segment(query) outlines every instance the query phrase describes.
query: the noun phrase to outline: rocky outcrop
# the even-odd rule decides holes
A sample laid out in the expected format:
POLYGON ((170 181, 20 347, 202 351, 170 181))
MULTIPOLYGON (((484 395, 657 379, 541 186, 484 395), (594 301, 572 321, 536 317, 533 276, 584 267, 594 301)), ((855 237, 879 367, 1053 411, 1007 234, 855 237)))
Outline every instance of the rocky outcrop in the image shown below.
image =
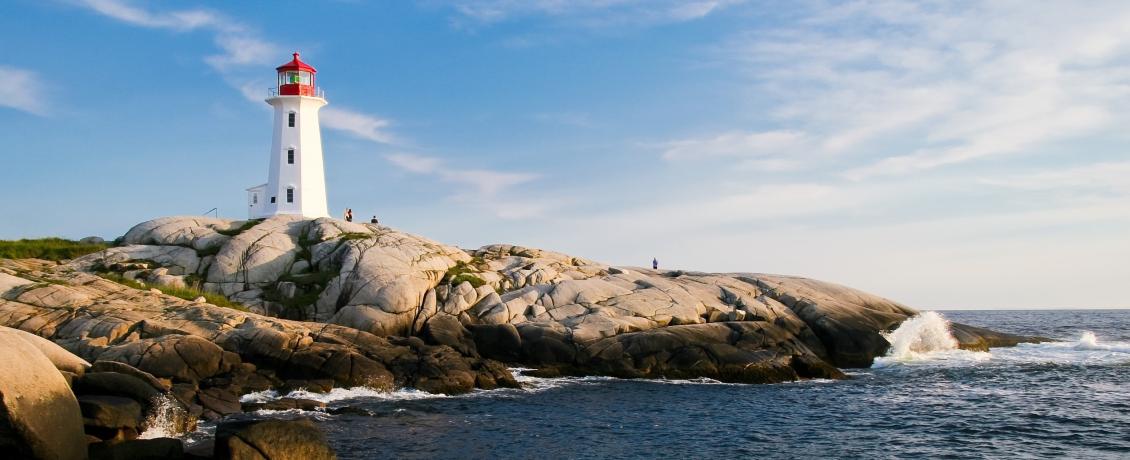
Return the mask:
MULTIPOLYGON (((119 362, 100 361, 82 368, 79 376, 53 365, 46 352, 66 367, 81 360, 62 349, 47 347, 45 351, 36 347, 41 339, 29 337, 21 331, 0 326, 0 365, 6 371, 0 375, 0 449, 4 458, 69 459, 161 459, 186 457, 183 440, 174 438, 138 439, 140 433, 150 428, 160 428, 164 434, 184 433, 194 428, 179 404, 169 398, 170 385, 148 373, 119 362), (63 376, 68 374, 74 376, 73 393, 63 376), (150 426, 158 423, 166 424, 161 427, 150 426)), ((253 459, 331 459, 335 457, 320 431, 308 421, 244 421, 220 424, 215 442, 200 443, 208 450, 190 458, 253 459)), ((325 405, 316 401, 285 399, 271 402, 257 408, 324 410, 325 405)))
POLYGON ((69 388, 66 379, 45 355, 23 338, 9 329, 0 328, 0 387, 0 452, 13 458, 70 459, 82 459, 86 457, 86 442, 79 405, 69 388))
POLYGON ((156 380, 199 416, 216 417, 239 410, 238 395, 283 386, 285 382, 327 381, 329 386, 367 386, 380 389, 408 386, 451 394, 471 391, 479 380, 517 386, 508 370, 442 345, 432 345, 419 340, 390 339, 339 325, 287 320, 181 299, 156 292, 139 290, 64 266, 0 260, 0 265, 31 282, 0 294, 0 323, 47 338, 101 368, 115 369, 108 362, 119 363, 138 370, 135 376, 149 383, 156 380))
POLYGON ((218 460, 248 460, 252 459, 273 460, 332 460, 336 458, 322 434, 310 420, 261 420, 224 422, 217 427, 215 443, 214 458, 218 460))
MULTIPOLYGON (((431 391, 457 391, 512 382, 510 375, 490 360, 534 366, 547 373, 586 373, 646 377, 703 377, 754 382, 842 376, 834 367, 866 366, 890 346, 881 334, 918 312, 892 301, 839 285, 797 277, 751 273, 701 273, 612 266, 551 251, 508 245, 492 245, 465 251, 383 226, 283 216, 255 222, 171 216, 140 224, 123 236, 121 246, 79 258, 44 275, 49 285, 15 286, 4 297, 17 304, 0 310, 0 324, 13 325, 51 339, 86 358, 122 361, 178 383, 173 393, 204 395, 208 386, 244 390, 293 381, 333 380, 337 385, 413 386, 431 391), (196 285, 245 304, 251 314, 129 292, 87 275, 67 272, 110 272, 151 283, 196 285)), ((957 337, 968 348, 1026 339, 956 325, 957 337)), ((232 406, 225 394, 197 397, 195 404, 217 413, 232 406)))

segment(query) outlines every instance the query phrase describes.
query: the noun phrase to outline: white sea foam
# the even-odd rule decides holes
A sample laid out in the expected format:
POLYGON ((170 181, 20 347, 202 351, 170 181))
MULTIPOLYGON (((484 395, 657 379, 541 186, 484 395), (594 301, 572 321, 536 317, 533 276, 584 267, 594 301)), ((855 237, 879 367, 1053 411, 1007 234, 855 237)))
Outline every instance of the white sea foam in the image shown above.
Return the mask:
POLYGON ((1050 342, 1035 344, 1020 344, 1016 347, 994 349, 994 359, 1002 362, 1036 364, 1054 364, 1107 365, 1130 363, 1130 343, 1124 342, 1102 340, 1090 331, 1083 331, 1077 341, 1050 342))
POLYGON ((161 396, 154 399, 153 405, 150 414, 145 421, 146 429, 138 437, 142 439, 151 439, 158 438, 177 437, 183 434, 178 428, 181 423, 187 419, 187 414, 181 407, 168 396, 161 396))
POLYGON ((318 393, 300 389, 281 395, 273 390, 260 391, 243 395, 240 399, 241 403, 265 402, 282 398, 288 398, 305 399, 329 403, 361 398, 368 399, 393 400, 410 400, 444 398, 448 395, 429 393, 415 389, 405 388, 392 391, 381 391, 366 387, 354 387, 352 388, 335 388, 326 393, 318 393))
POLYGON ((1092 331, 1083 331, 1078 340, 1040 343, 1023 343, 1013 347, 993 348, 991 352, 975 352, 958 349, 958 344, 951 334, 948 320, 936 312, 925 312, 903 322, 896 330, 882 334, 892 345, 886 356, 875 359, 871 368, 883 368, 900 365, 956 366, 984 363, 1015 364, 1067 364, 1096 365, 1120 364, 1130 362, 1130 343, 1101 341, 1092 331))
POLYGON ((331 420, 333 416, 322 411, 309 411, 298 409, 275 410, 265 409, 254 411, 254 415, 265 417, 279 418, 308 417, 320 421, 331 420))
POLYGON ((886 355, 875 359, 872 368, 890 367, 895 365, 978 362, 990 359, 992 355, 986 352, 973 352, 959 349, 957 340, 951 334, 949 321, 937 312, 929 311, 915 316, 905 321, 893 331, 882 334, 891 345, 886 355))

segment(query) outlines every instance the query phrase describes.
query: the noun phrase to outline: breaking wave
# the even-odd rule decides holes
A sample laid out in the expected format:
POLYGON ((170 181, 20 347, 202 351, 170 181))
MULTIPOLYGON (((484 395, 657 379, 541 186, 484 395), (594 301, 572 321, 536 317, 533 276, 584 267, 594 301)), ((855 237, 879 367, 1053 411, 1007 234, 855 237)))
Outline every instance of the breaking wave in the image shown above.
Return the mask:
POLYGON ((892 344, 887 354, 874 360, 871 368, 878 369, 901 365, 970 365, 984 362, 1016 364, 1065 364, 1097 365, 1120 364, 1130 362, 1130 343, 1101 341, 1092 331, 1083 331, 1077 340, 1039 343, 1023 343, 1013 347, 994 348, 989 352, 976 352, 958 349, 958 343, 951 334, 949 321, 937 312, 924 312, 905 321, 893 331, 881 334, 892 344))
POLYGON ((934 363, 941 361, 983 361, 991 358, 991 354, 984 352, 973 352, 959 349, 957 341, 950 331, 950 322, 937 312, 929 311, 915 316, 905 321, 897 328, 890 332, 882 333, 883 337, 891 344, 886 356, 875 358, 872 368, 880 368, 903 364, 934 363))
POLYGON ((153 399, 153 403, 148 416, 145 421, 146 429, 139 435, 139 439, 169 438, 176 437, 185 434, 184 430, 187 424, 188 415, 184 409, 169 396, 161 396, 153 399))
POLYGON ((337 402, 356 399, 407 400, 432 399, 450 397, 443 394, 435 394, 409 388, 405 388, 392 391, 383 391, 365 387, 354 387, 350 388, 334 388, 326 393, 320 393, 299 389, 280 395, 276 390, 267 390, 245 394, 240 399, 240 403, 260 403, 283 398, 305 399, 317 401, 329 404, 337 402))

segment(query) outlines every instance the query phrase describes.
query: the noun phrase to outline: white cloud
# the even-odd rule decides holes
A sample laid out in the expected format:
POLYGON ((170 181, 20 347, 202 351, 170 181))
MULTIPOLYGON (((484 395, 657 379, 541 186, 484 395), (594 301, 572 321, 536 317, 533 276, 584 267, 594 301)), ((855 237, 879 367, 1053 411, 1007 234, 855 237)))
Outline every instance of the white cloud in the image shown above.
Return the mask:
POLYGON ((754 132, 731 131, 710 137, 685 139, 668 142, 662 145, 664 149, 663 158, 668 160, 699 159, 709 157, 761 157, 793 153, 798 149, 803 147, 806 140, 804 133, 786 130, 754 132))
POLYGON ((459 15, 454 22, 459 26, 465 26, 468 21, 473 25, 484 25, 533 16, 547 17, 563 23, 591 28, 602 28, 626 26, 644 26, 691 21, 700 19, 730 5, 745 2, 741 0, 686 1, 676 0, 455 0, 445 2, 459 15))
POLYGON ((0 65, 0 72, 4 77, 4 84, 0 86, 0 106, 7 107, 36 115, 44 116, 48 114, 46 92, 40 77, 33 71, 8 66, 0 65))
POLYGON ((321 111, 321 123, 327 128, 343 131, 358 137, 376 142, 389 144, 394 142, 394 137, 385 130, 391 125, 390 121, 373 115, 357 112, 347 109, 332 107, 327 107, 321 111))
POLYGON ((281 47, 263 40, 251 35, 225 32, 221 32, 216 36, 214 41, 225 53, 207 56, 204 60, 214 68, 222 72, 228 71, 235 67, 252 65, 257 66, 265 66, 270 64, 281 56, 285 55, 285 51, 281 47))
POLYGON ((848 178, 859 179, 881 175, 903 175, 998 156, 1036 152, 1052 143, 1077 138, 1130 122, 1130 86, 1125 83, 1130 71, 1130 4, 1123 2, 1095 2, 1087 5, 1051 4, 1036 9, 1023 2, 959 2, 927 3, 883 0, 817 6, 792 12, 798 20, 767 30, 754 30, 732 39, 722 49, 723 58, 743 64, 756 83, 758 101, 768 101, 775 124, 806 133, 815 146, 810 155, 839 154, 857 158, 848 178))
POLYGON ((436 158, 405 153, 384 155, 390 163, 410 173, 433 176, 439 180, 459 186, 449 198, 483 208, 504 219, 523 219, 539 216, 546 208, 546 204, 526 198, 516 197, 509 199, 504 203, 499 202, 500 195, 513 187, 536 180, 541 176, 532 173, 499 171, 478 169, 456 169, 448 167, 441 160, 436 158))
POLYGON ((398 153, 394 154, 385 155, 386 160, 398 167, 409 172, 421 174, 428 174, 436 172, 441 164, 440 159, 409 154, 398 153))
MULTIPOLYGON (((83 5, 103 15, 137 26, 180 31, 205 30, 212 33, 214 42, 221 52, 204 57, 204 61, 219 72, 225 81, 250 101, 258 103, 266 97, 267 84, 259 77, 245 77, 248 71, 266 72, 269 65, 286 57, 286 50, 281 46, 261 38, 251 27, 210 10, 196 9, 162 12, 146 10, 123 0, 77 0, 83 5)), ((322 111, 321 120, 326 128, 342 131, 363 139, 386 144, 394 142, 394 137, 386 130, 392 123, 388 120, 377 116, 343 108, 329 107, 322 111)))
POLYGON ((999 177, 981 178, 979 182, 991 186, 1024 191, 1039 191, 1043 190, 1108 193, 1130 199, 1130 160, 1120 162, 1107 162, 1070 167, 1052 170, 1011 174, 999 177))
POLYGON ((477 195, 492 197, 497 195, 502 191, 511 187, 532 181, 538 178, 538 174, 526 173, 519 173, 485 170, 456 170, 442 172, 441 176, 446 180, 471 186, 477 195))
POLYGON ((233 27, 224 18, 206 10, 188 10, 163 13, 154 13, 131 5, 120 0, 78 0, 78 2, 99 13, 112 18, 135 25, 153 28, 163 28, 179 30, 191 30, 204 27, 223 28, 233 27))

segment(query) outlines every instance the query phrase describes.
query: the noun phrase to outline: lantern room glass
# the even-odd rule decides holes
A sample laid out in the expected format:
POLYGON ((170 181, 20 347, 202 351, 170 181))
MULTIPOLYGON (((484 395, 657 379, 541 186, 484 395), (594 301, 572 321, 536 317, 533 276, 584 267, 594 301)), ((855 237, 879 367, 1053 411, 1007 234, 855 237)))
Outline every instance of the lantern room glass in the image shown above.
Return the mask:
POLYGON ((278 82, 279 86, 290 84, 300 84, 309 86, 313 84, 313 77, 312 73, 305 71, 286 71, 279 73, 279 80, 278 82))

